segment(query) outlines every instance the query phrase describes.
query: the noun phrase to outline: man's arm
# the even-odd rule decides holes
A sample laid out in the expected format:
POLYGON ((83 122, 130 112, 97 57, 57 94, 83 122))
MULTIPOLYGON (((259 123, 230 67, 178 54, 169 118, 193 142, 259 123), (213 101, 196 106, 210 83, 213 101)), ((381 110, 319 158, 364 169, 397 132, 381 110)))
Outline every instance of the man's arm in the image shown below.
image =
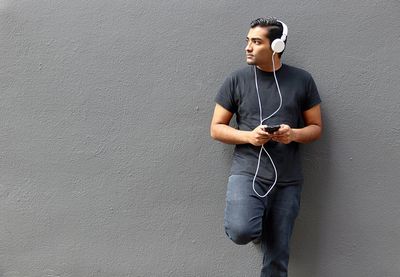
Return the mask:
POLYGON ((272 137, 268 133, 262 130, 261 126, 259 126, 252 131, 244 131, 238 130, 228 125, 233 116, 233 113, 218 104, 216 104, 210 128, 210 133, 212 138, 228 144, 245 144, 250 143, 256 146, 259 146, 267 142, 272 137))
POLYGON ((303 116, 305 127, 297 129, 293 129, 289 126, 285 124, 282 124, 280 129, 274 133, 272 140, 287 144, 293 141, 300 143, 308 143, 316 140, 320 138, 322 133, 322 126, 321 111, 320 104, 319 104, 303 112, 303 116))

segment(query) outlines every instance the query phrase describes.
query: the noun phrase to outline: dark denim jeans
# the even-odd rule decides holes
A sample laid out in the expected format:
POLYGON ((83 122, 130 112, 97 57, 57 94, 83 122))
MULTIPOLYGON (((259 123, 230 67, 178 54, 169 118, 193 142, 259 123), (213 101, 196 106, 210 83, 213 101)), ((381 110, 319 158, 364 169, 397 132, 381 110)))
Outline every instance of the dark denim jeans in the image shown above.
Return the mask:
MULTIPOLYGON (((257 197, 252 188, 252 183, 253 177, 241 175, 233 175, 229 177, 226 197, 225 220, 224 218, 225 231, 229 238, 237 244, 246 244, 257 238, 261 237, 261 245, 264 255, 261 277, 287 277, 289 257, 289 247, 290 239, 294 225, 300 206, 300 197, 302 188, 302 184, 286 186, 275 186, 268 196, 264 198, 257 197)), ((268 185, 262 183, 258 181, 255 185, 257 192, 262 195, 268 190, 268 185)))

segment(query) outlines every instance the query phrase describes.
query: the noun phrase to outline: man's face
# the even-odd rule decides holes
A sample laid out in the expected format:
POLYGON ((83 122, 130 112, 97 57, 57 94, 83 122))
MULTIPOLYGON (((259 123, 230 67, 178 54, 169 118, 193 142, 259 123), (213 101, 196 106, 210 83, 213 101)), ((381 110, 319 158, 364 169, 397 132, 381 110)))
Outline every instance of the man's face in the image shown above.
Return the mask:
POLYGON ((257 26, 250 29, 247 36, 247 44, 245 49, 246 53, 246 60, 249 65, 262 65, 271 62, 272 51, 270 47, 270 43, 268 37, 267 39, 267 34, 268 30, 264 27, 257 26))

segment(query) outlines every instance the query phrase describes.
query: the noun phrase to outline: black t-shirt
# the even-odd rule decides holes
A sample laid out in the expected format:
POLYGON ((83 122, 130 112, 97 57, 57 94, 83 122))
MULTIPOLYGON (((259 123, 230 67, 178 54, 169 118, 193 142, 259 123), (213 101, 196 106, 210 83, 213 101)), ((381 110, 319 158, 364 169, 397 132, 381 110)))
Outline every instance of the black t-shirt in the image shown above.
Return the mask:
MULTIPOLYGON (((283 64, 276 74, 282 96, 282 105, 279 111, 268 120, 263 121, 263 125, 286 124, 293 128, 300 128, 304 126, 302 113, 320 103, 321 101, 316 85, 311 75, 304 70, 283 64)), ((247 66, 231 74, 224 82, 215 99, 218 104, 236 115, 236 119, 239 130, 251 131, 260 124, 260 111, 256 89, 255 80, 254 66, 247 66)), ((277 185, 288 185, 301 183, 303 179, 302 169, 298 143, 294 142, 287 145, 269 140, 264 146, 272 157, 278 172, 277 185)), ((279 108, 280 99, 273 73, 256 69, 258 86, 261 102, 263 120, 279 108)), ((231 170, 232 175, 236 174, 254 176, 256 170, 260 148, 249 144, 236 145, 231 170)), ((275 178, 274 170, 268 156, 263 152, 257 177, 268 183, 272 183, 275 178)))

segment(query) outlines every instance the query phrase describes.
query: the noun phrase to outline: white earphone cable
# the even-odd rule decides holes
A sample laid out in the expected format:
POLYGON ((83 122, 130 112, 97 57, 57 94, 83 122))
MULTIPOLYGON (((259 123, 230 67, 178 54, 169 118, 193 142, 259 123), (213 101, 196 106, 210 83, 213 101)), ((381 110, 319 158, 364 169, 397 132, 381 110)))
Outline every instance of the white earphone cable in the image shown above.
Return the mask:
MULTIPOLYGON (((277 182, 277 177, 278 175, 276 167, 270 155, 264 146, 263 144, 260 149, 256 171, 253 180, 252 184, 253 190, 259 197, 263 198, 267 196, 276 184, 277 182), (275 174, 275 178, 274 182, 269 189, 264 195, 261 195, 256 191, 255 186, 255 181, 257 177, 260 165, 261 158, 263 150, 266 153, 269 158, 274 169, 275 174)), ((274 78, 276 83, 280 101, 279 107, 273 113, 267 117, 263 119, 262 116, 262 108, 259 91, 257 77, 256 66, 254 66, 255 84, 258 98, 260 114, 260 125, 262 125, 264 121, 265 121, 272 117, 273 116, 281 109, 282 105, 282 97, 278 81, 276 75, 275 68, 274 55, 277 53, 273 52, 272 57, 273 72, 274 78)))

